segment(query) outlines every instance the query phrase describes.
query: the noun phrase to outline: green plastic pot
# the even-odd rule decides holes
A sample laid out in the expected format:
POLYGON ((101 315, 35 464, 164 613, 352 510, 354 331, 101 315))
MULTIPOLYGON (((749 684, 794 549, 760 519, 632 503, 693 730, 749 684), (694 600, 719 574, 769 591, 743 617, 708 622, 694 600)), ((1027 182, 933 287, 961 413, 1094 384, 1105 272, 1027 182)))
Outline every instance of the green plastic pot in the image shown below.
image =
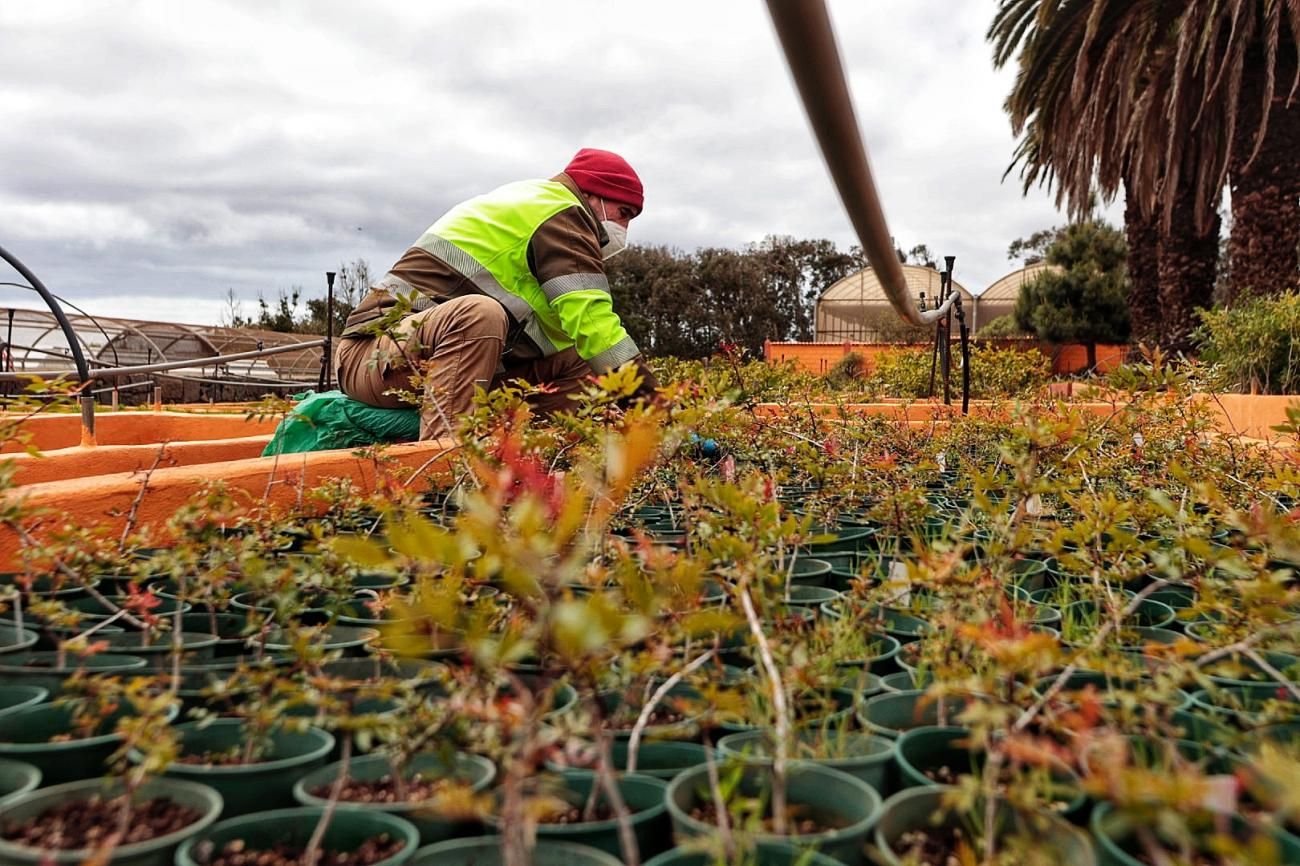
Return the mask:
MULTIPOLYGON (((334 736, 324 731, 309 727, 299 732, 280 729, 270 734, 270 747, 256 763, 233 765, 194 764, 175 762, 164 771, 166 776, 208 784, 219 792, 225 802, 223 817, 232 817, 294 803, 293 789, 296 782, 306 774, 323 765, 335 743, 334 736)), ((180 753, 186 755, 224 752, 245 743, 244 723, 237 719, 218 719, 209 723, 195 722, 178 725, 175 729, 180 741, 180 753)), ((133 751, 130 759, 138 762, 143 756, 133 751)))
MULTIPOLYGON (((206 860, 198 857, 197 850, 220 850, 231 841, 242 841, 248 849, 259 849, 281 844, 305 848, 319 823, 323 810, 315 807, 299 807, 268 811, 220 821, 186 840, 175 853, 175 866, 205 866, 206 860)), ((323 836, 322 848, 327 851, 352 851, 370 839, 382 834, 402 840, 403 846, 395 855, 378 862, 373 866, 400 866, 412 858, 418 845, 418 832, 412 824, 400 817, 376 810, 341 807, 334 812, 323 836)))
MULTIPOLYGON (((619 792, 631 813, 630 821, 641 856, 647 858, 666 849, 670 844, 664 800, 667 783, 654 777, 626 773, 617 777, 619 792)), ((538 840, 570 842, 593 847, 618 857, 621 853, 617 819, 569 824, 538 824, 536 831, 538 840)), ((588 801, 596 778, 593 772, 582 770, 569 770, 545 780, 555 786, 544 789, 580 807, 588 801)), ((495 831, 500 829, 500 820, 495 814, 486 819, 487 825, 495 831)), ((597 799, 598 804, 607 802, 603 793, 597 799)))
MULTIPOLYGON (((1123 759, 1131 762, 1134 766, 1170 773, 1176 773, 1185 770, 1184 764, 1202 761, 1213 753, 1212 747, 1191 740, 1137 734, 1125 736, 1123 759)), ((1093 775, 1096 771, 1094 764, 1100 762, 1102 768, 1116 759, 1114 753, 1107 749, 1108 741, 1102 740, 1085 747, 1079 756, 1079 764, 1085 774, 1093 775)))
MULTIPOLYGON (((1145 866, 1146 861, 1135 858, 1131 853, 1138 844, 1133 839, 1132 824, 1110 803, 1100 803, 1093 811, 1089 824, 1100 855, 1101 866, 1145 866)), ((1289 834, 1269 829, 1259 829, 1259 833, 1272 840, 1276 847, 1277 859, 1266 862, 1276 862, 1280 866, 1293 866, 1300 863, 1300 840, 1289 834)), ((1237 816, 1231 816, 1232 834, 1242 837, 1249 832, 1248 826, 1243 819, 1237 816)), ((1207 813, 1204 820, 1206 832, 1212 832, 1213 818, 1207 813)), ((1158 836, 1159 824, 1149 825, 1158 836)))
POLYGON ((37 767, 29 763, 21 761, 0 759, 0 806, 6 805, 18 797, 40 786, 42 779, 42 773, 37 767))
POLYGON ((351 577, 351 583, 354 590, 383 590, 397 587, 406 583, 406 577, 400 574, 388 572, 358 572, 351 577))
MULTIPOLYGON (((75 598, 67 602, 69 608, 81 612, 83 619, 92 624, 107 619, 116 614, 118 610, 127 606, 130 600, 129 596, 123 595, 108 594, 103 596, 104 602, 93 596, 84 596, 75 598)), ((164 618, 173 616, 179 607, 182 615, 190 610, 190 605, 173 598, 157 596, 159 604, 149 612, 153 615, 164 618)), ((117 621, 125 625, 125 619, 121 618, 117 621)))
MULTIPOLYGON (((636 773, 657 778, 666 782, 685 769, 704 764, 706 760, 706 751, 703 745, 691 742, 672 741, 642 742, 638 748, 636 773)), ((617 770, 626 770, 630 743, 626 740, 616 740, 611 743, 611 761, 617 770)))
POLYGON ((26 651, 33 647, 41 637, 36 631, 25 628, 19 628, 14 625, 0 625, 0 655, 4 655, 26 651))
MULTIPOLYGON (((861 658, 840 660, 836 661, 837 666, 848 668, 859 667, 882 677, 897 671, 897 657, 900 651, 901 645, 898 639, 888 635, 877 635, 872 638, 873 644, 877 651, 872 655, 861 658)), ((824 605, 821 610, 827 611, 824 605)))
MULTIPOLYGON (((972 751, 960 742, 970 739, 971 731, 965 727, 948 726, 944 727, 935 726, 918 728, 905 732, 898 738, 895 755, 899 770, 900 783, 903 788, 935 786, 939 784, 928 777, 925 772, 946 766, 957 773, 968 773, 978 775, 984 763, 983 756, 972 751)), ((1087 799, 1078 776, 1068 767, 1062 764, 1052 768, 1053 787, 1052 796, 1063 805, 1060 813, 1070 816, 1079 814, 1086 807, 1087 799)))
POLYGON ((5 685, 0 687, 0 717, 27 707, 39 704, 46 700, 49 696, 49 691, 42 687, 31 685, 5 685))
POLYGON ((915 675, 912 671, 905 670, 882 677, 881 680, 882 690, 886 692, 916 691, 917 685, 915 679, 915 675))
POLYGON ((1243 685, 1219 687, 1194 691, 1191 696, 1195 710, 1220 722, 1231 722, 1244 729, 1249 730, 1265 725, 1294 721, 1300 719, 1300 704, 1290 691, 1276 683, 1252 683, 1243 685), (1271 704, 1276 708, 1271 715, 1266 712, 1266 707, 1271 704))
MULTIPOLYGON (((1072 672, 1056 695, 1057 700, 1077 703, 1079 694, 1090 686, 1096 691, 1098 699, 1106 706, 1117 706, 1125 694, 1143 685, 1144 680, 1091 670, 1077 670, 1072 672)), ((1171 689, 1165 704, 1176 709, 1185 709, 1191 706, 1191 696, 1180 689, 1171 689)), ((1054 685, 1059 675, 1050 675, 1037 679, 1034 683, 1034 693, 1040 697, 1054 685)), ((1155 705, 1156 695, 1150 694, 1147 699, 1155 705)))
POLYGON ((42 575, 28 576, 18 573, 0 573, 0 586, 16 586, 25 594, 45 598, 57 598, 64 602, 87 593, 87 588, 98 588, 99 581, 93 578, 78 582, 73 582, 57 571, 42 575), (30 581, 26 587, 18 583, 20 578, 30 581))
MULTIPOLYGON (((787 768, 786 790, 789 805, 805 807, 811 814, 825 816, 845 826, 820 833, 779 837, 767 833, 745 834, 754 842, 785 842, 803 850, 814 849, 849 866, 861 866, 864 862, 864 846, 867 835, 879 815, 881 799, 876 790, 862 780, 831 768, 809 763, 794 763, 787 768)), ((709 798, 708 767, 703 765, 681 773, 668 787, 667 804, 675 835, 680 839, 713 836, 717 831, 716 825, 693 818, 691 813, 703 798, 709 798)), ((740 768, 739 791, 745 796, 759 796, 771 788, 771 768, 749 764, 740 768)))
POLYGON ((920 727, 936 726, 942 721, 954 721, 970 701, 962 697, 950 697, 943 699, 944 719, 940 718, 940 701, 933 698, 927 698, 924 689, 900 692, 879 694, 859 704, 857 711, 857 719, 868 731, 892 738, 897 738, 905 731, 920 727))
MULTIPOLYGON (((850 726, 852 713, 861 693, 852 689, 835 687, 827 689, 822 693, 809 695, 810 707, 793 706, 791 723, 796 729, 832 731, 850 726)), ((728 734, 758 730, 766 726, 771 715, 767 702, 767 692, 755 692, 756 702, 750 706, 756 710, 755 717, 742 721, 722 721, 717 724, 718 730, 728 734)))
MULTIPOLYGON (((379 630, 371 628, 335 625, 317 631, 312 640, 312 644, 325 651, 341 650, 348 655, 359 656, 364 654, 367 645, 377 640, 380 636, 379 630)), ((280 629, 273 629, 268 636, 264 647, 269 651, 286 652, 292 650, 292 638, 290 633, 280 629)))
POLYGON ((1186 610, 1194 605, 1197 599, 1197 590, 1192 585, 1175 583, 1161 588, 1150 593, 1147 598, 1167 605, 1174 610, 1176 618, 1180 611, 1186 610))
POLYGON ((23 652, 3 656, 0 665, 0 685, 29 685, 44 688, 48 691, 51 700, 62 694, 63 684, 67 678, 80 671, 96 675, 126 675, 140 672, 148 665, 144 659, 136 656, 103 653, 83 658, 69 652, 61 662, 57 652, 23 652))
MULTIPOLYGON (((755 845, 755 850, 741 853, 735 862, 742 863, 746 866, 838 866, 840 861, 816 852, 804 851, 785 843, 763 842, 755 845)), ((674 848, 646 862, 642 866, 715 866, 719 861, 712 854, 690 849, 674 848)))
POLYGON ((791 584, 818 587, 824 586, 832 568, 832 563, 812 557, 799 556, 794 559, 793 564, 777 569, 777 573, 783 577, 788 573, 791 584))
MULTIPOLYGON (((105 866, 173 866, 176 848, 186 840, 202 832, 217 819, 222 807, 221 795, 207 786, 178 780, 153 778, 144 782, 132 798, 139 803, 161 797, 196 810, 201 817, 181 830, 147 841, 124 845, 115 849, 105 866)), ((21 795, 0 805, 0 826, 23 822, 65 802, 83 800, 96 795, 108 797, 120 796, 122 789, 121 780, 85 779, 45 788, 21 795)), ((94 853, 93 849, 70 849, 53 852, 21 845, 0 838, 0 861, 6 865, 31 864, 38 866, 78 866, 89 861, 94 853)))
POLYGON ((246 636, 243 631, 248 627, 248 618, 246 612, 219 611, 215 612, 192 612, 181 615, 181 628, 185 632, 216 634, 217 642, 213 649, 213 657, 224 658, 242 655, 245 649, 246 636))
MULTIPOLYGON (((1214 684, 1221 687, 1250 686, 1262 683, 1275 682, 1272 675, 1259 666, 1254 660, 1247 656, 1228 656, 1207 666, 1203 670, 1214 684)), ((1300 657, 1286 653, 1261 651, 1260 654, 1269 666, 1287 676, 1291 682, 1300 682, 1300 657)))
MULTIPOLYGON (((143 644, 141 632, 130 631, 104 635, 102 639, 109 645, 110 651, 144 658, 152 670, 170 669, 173 659, 173 632, 154 636, 153 643, 143 644)), ((191 664, 214 658, 218 636, 209 633, 183 632, 179 634, 181 660, 183 664, 191 664)))
POLYGON ((436 674, 444 667, 428 660, 372 656, 356 658, 343 658, 327 662, 320 666, 321 672, 327 676, 344 680, 358 688, 368 685, 374 685, 395 680, 408 682, 416 690, 429 690, 435 681, 436 674))
POLYGON ((121 743, 121 736, 115 732, 118 721, 135 715, 133 707, 126 703, 113 713, 104 718, 92 736, 52 743, 49 738, 73 732, 73 710, 68 705, 40 704, 30 706, 0 718, 0 757, 19 760, 34 765, 41 771, 44 784, 54 785, 103 775, 107 771, 106 762, 121 743))
MULTIPOLYGON (((448 840, 424 847, 418 850, 408 863, 408 866, 503 866, 499 836, 482 837, 448 840)), ((552 840, 539 840, 531 852, 530 866, 622 866, 621 859, 606 852, 586 845, 552 840)), ((650 865, 643 860, 644 866, 650 865)))
MULTIPOLYGON (((659 707, 674 707, 677 701, 683 702, 687 711, 680 720, 656 724, 647 724, 643 730, 643 740, 695 740, 699 733, 699 717, 705 709, 698 691, 685 683, 678 683, 671 688, 659 707)), ((645 682, 631 685, 621 690, 601 691, 597 696, 608 718, 613 719, 621 726, 608 732, 615 741, 630 739, 635 721, 642 707, 642 693, 645 682), (629 698, 637 703, 632 708, 624 709, 624 704, 629 698)), ((656 681, 652 685, 657 687, 660 683, 656 681)))
MULTIPOLYGON (((832 732, 808 731, 795 731, 789 757, 794 761, 813 763, 843 772, 868 784, 878 792, 886 791, 890 766, 894 758, 895 742, 885 737, 854 731, 832 732)), ((763 766, 771 766, 773 737, 769 730, 742 732, 726 736, 719 740, 717 745, 719 756, 735 758, 763 766)))
POLYGON ((1049 580, 1049 570, 1047 562, 1041 559, 1023 558, 1014 561, 1011 566, 1012 578, 1014 585, 1030 592, 1043 588, 1049 580))
MULTIPOLYGON (((1140 602, 1131 616, 1121 624, 1154 628, 1166 628, 1173 623, 1176 617, 1174 610, 1167 604, 1147 598, 1140 602)), ((1099 623, 1108 615, 1098 610, 1098 604, 1090 600, 1080 600, 1065 606, 1062 610, 1065 619, 1082 622, 1095 618, 1099 623)))
POLYGON ((793 606, 806 607, 818 613, 823 604, 832 603, 840 597, 840 593, 833 589, 823 586, 807 584, 792 584, 782 600, 784 604, 793 606))
MULTIPOLYGON (((649 776, 668 782, 683 770, 706 763, 706 751, 704 746, 696 742, 678 741, 643 741, 639 744, 637 762, 634 772, 638 775, 649 776)), ((611 766, 619 772, 627 772, 629 752, 629 739, 610 741, 611 766)), ((564 773, 574 770, 594 770, 594 749, 587 751, 593 761, 583 764, 566 764, 549 758, 545 763, 545 769, 555 773, 564 773)))
MULTIPOLYGON (((450 769, 441 754, 427 753, 414 756, 406 769, 406 778, 418 773, 427 778, 451 778, 466 785, 476 794, 486 789, 496 776, 495 764, 483 757, 458 752, 453 755, 450 769)), ((419 803, 367 804, 343 802, 350 807, 379 810, 400 816, 411 822, 419 833, 420 844, 425 845, 460 835, 471 835, 479 829, 479 822, 439 816, 432 809, 432 805, 419 803)), ((311 793, 315 789, 332 784, 337 780, 342 767, 341 761, 324 766, 299 779, 293 788, 293 796, 299 804, 324 808, 329 799, 311 793)), ((349 778, 360 781, 369 781, 390 776, 392 768, 387 757, 381 754, 372 754, 350 760, 348 767, 349 778)))
MULTIPOLYGON (((950 786, 910 787, 890 797, 883 805, 880 818, 875 827, 874 838, 880 866, 901 866, 902 861, 894 847, 902 835, 914 830, 936 827, 966 826, 970 819, 944 810, 942 800, 945 795, 956 790, 950 786)), ((1003 825, 1035 838, 1053 862, 1068 866, 1096 866, 1098 861, 1091 842, 1087 835, 1061 818, 1043 811, 1029 812, 1015 810, 1000 801, 998 809, 1003 825)))
POLYGON ((814 527, 812 532, 817 535, 829 535, 833 538, 820 542, 807 545, 814 558, 823 553, 858 552, 872 548, 878 530, 871 526, 842 526, 838 528, 814 527))

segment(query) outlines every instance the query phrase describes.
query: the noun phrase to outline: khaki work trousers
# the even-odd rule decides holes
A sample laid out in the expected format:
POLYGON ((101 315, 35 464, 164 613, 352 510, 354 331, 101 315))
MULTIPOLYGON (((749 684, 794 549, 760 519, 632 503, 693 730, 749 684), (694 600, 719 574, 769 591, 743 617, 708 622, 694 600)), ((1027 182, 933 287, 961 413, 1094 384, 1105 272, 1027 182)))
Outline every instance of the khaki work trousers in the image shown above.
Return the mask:
POLYGON ((573 406, 570 395, 580 392, 584 379, 592 373, 590 367, 572 348, 543 359, 500 366, 510 321, 500 303, 485 296, 465 296, 443 302, 405 318, 391 335, 343 337, 335 357, 338 385, 351 398, 381 408, 409 408, 413 403, 399 392, 411 393, 412 363, 427 369, 421 408, 420 440, 450 436, 458 416, 470 410, 476 386, 489 390, 519 378, 532 385, 548 385, 547 393, 533 395, 528 399, 534 411, 545 416, 573 406))

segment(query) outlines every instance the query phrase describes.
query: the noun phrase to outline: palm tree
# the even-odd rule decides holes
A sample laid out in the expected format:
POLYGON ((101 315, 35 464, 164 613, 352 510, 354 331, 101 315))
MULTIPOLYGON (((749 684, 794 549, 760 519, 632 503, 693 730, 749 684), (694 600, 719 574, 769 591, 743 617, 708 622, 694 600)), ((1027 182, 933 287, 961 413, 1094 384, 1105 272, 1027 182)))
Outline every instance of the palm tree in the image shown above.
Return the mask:
POLYGON ((1266 276, 1259 267, 1233 271, 1237 286, 1268 293, 1296 286, 1300 163, 1294 157, 1300 102, 1294 101, 1296 37, 1300 32, 1300 0, 1002 0, 988 34, 998 67, 1017 57, 1018 75, 1006 106, 1021 142, 1014 156, 1027 189, 1035 183, 1056 184, 1058 200, 1081 214, 1095 190, 1111 200, 1121 188, 1125 192, 1135 334, 1172 348, 1187 349, 1195 308, 1210 302, 1217 256, 1218 206, 1226 180, 1232 178, 1234 260, 1267 254, 1266 276), (1275 85, 1289 76, 1293 90, 1283 98, 1275 85), (1151 220, 1158 216, 1157 249, 1151 250, 1151 220), (1159 314, 1152 318, 1153 299, 1159 300, 1159 314))

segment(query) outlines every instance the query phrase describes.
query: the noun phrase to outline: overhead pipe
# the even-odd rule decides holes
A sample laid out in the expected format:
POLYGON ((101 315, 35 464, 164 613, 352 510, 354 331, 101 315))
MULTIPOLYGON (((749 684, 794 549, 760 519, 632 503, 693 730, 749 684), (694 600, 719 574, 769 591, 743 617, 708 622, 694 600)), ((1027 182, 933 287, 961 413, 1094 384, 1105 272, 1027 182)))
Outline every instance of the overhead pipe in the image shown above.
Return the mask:
POLYGON ((921 311, 911 296, 888 228, 859 129, 828 12, 823 0, 768 0, 767 5, 803 104, 829 170, 860 243, 891 304, 900 317, 912 325, 927 326, 946 316, 955 296, 954 291, 935 310, 921 311))
MULTIPOLYGON (((180 360, 150 364, 118 367, 89 370, 81 379, 118 379, 126 376, 157 373, 173 369, 198 368, 218 365, 233 361, 259 358, 278 354, 324 347, 325 342, 322 338, 279 346, 225 355, 180 360)), ((0 373, 0 381, 25 381, 37 376, 45 378, 60 378, 79 374, 76 370, 41 370, 33 372, 13 373, 0 373)))

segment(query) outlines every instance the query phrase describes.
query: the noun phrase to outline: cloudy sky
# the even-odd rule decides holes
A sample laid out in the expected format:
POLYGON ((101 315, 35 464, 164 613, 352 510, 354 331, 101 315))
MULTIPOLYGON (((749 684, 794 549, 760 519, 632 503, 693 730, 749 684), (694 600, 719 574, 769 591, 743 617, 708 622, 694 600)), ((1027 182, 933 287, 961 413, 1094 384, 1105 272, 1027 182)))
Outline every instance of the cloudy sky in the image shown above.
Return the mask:
MULTIPOLYGON (((619 150, 639 170, 647 190, 647 211, 631 226, 630 241, 680 246, 742 245, 772 234, 830 238, 847 247, 852 235, 807 128, 763 4, 757 0, 660 0, 645 2, 454 0, 278 0, 43 0, 0 3, 0 242, 23 259, 54 290, 95 313, 205 323, 219 321, 230 288, 251 308, 257 296, 301 284, 309 294, 323 293, 323 272, 361 256, 380 274, 447 206, 506 181, 555 173, 580 145, 619 150)), ((904 247, 924 241, 938 254, 957 254, 958 280, 977 291, 1011 268, 1005 253, 1009 240, 1062 220, 1046 193, 1022 197, 1017 179, 1001 180, 1014 144, 1001 107, 1012 73, 994 73, 984 37, 996 0, 832 0, 830 5, 893 234, 904 247)), ((32 306, 33 294, 6 292, 0 301, 32 306)))

